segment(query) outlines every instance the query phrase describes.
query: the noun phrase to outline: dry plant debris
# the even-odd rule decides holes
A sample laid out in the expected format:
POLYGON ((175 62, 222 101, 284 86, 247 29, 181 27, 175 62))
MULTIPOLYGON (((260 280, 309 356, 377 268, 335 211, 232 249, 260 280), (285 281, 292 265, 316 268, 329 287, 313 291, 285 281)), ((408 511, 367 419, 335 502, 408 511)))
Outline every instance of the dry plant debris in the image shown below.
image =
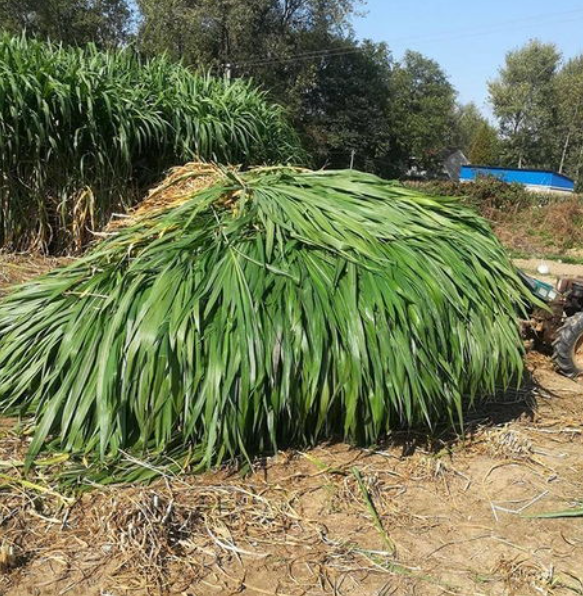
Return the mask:
MULTIPOLYGON (((109 595, 116 596, 237 594, 280 596, 346 596, 392 594, 515 596, 564 596, 583 594, 583 523, 573 520, 532 520, 527 515, 573 505, 582 494, 583 426, 579 415, 581 394, 576 384, 556 376, 547 361, 534 354, 530 365, 541 386, 535 409, 531 401, 502 400, 488 406, 489 422, 482 411, 475 412, 465 437, 396 435, 390 443, 367 450, 332 444, 305 452, 285 452, 257 462, 246 478, 229 468, 196 476, 162 478, 149 486, 98 488, 67 505, 55 494, 39 493, 17 483, 2 486, 0 497, 0 542, 13 553, 10 569, 3 569, 0 591, 4 596, 109 595), (390 538, 395 550, 388 546, 379 524, 390 538), (552 386, 554 397, 546 392, 552 386)), ((0 461, 19 461, 27 442, 4 425, 4 436, 0 441, 0 461)), ((32 481, 48 487, 46 475, 41 469, 32 481)), ((21 469, 5 467, 1 471, 18 479, 21 469)))

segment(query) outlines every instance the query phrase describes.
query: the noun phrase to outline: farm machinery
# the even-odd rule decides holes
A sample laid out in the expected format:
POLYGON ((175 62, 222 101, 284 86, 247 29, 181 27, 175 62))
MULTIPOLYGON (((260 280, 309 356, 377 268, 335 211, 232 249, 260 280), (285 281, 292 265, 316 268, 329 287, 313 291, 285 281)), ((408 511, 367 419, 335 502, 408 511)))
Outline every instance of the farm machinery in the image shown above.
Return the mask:
POLYGON ((558 371, 566 376, 574 379, 583 378, 583 278, 560 278, 555 286, 533 278, 521 272, 520 275, 524 282, 538 299, 546 304, 548 308, 534 307, 530 313, 530 320, 524 322, 524 337, 537 347, 552 349, 553 360, 558 371))

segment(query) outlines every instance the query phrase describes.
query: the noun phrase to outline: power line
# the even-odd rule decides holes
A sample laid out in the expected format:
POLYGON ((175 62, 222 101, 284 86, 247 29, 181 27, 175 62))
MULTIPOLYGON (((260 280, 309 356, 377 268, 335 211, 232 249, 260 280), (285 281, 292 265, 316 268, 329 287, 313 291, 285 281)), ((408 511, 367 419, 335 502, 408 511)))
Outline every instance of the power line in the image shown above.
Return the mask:
MULTIPOLYGON (((583 9, 575 9, 569 11, 541 14, 519 19, 510 20, 503 23, 498 23, 470 29, 462 33, 458 31, 444 31, 433 36, 415 36, 393 39, 391 44, 415 41, 439 41, 457 39, 469 39, 493 33, 502 32, 510 26, 520 25, 524 26, 540 22, 547 24, 557 24, 577 18, 583 18, 583 9)), ((318 50, 293 54, 285 57, 274 57, 257 60, 228 63, 232 67, 242 67, 265 66, 283 63, 289 63, 329 57, 337 57, 364 52, 368 48, 360 47, 341 48, 318 50)))
POLYGON ((352 48, 340 48, 325 50, 319 50, 303 53, 293 54, 288 57, 276 58, 271 58, 262 60, 239 62, 231 63, 231 66, 237 67, 269 65, 274 63, 291 62, 306 60, 323 57, 341 56, 361 52, 365 49, 361 47, 354 47, 352 48))
POLYGON ((402 38, 393 40, 393 43, 416 41, 422 41, 447 38, 451 37, 458 38, 469 36, 488 34, 492 32, 497 32, 505 29, 510 26, 519 25, 530 25, 540 23, 548 24, 555 20, 560 19, 560 22, 564 22, 567 18, 576 17, 579 15, 583 16, 583 8, 560 12, 546 13, 500 22, 483 25, 467 29, 461 34, 459 29, 440 32, 430 36, 409 36, 402 38))

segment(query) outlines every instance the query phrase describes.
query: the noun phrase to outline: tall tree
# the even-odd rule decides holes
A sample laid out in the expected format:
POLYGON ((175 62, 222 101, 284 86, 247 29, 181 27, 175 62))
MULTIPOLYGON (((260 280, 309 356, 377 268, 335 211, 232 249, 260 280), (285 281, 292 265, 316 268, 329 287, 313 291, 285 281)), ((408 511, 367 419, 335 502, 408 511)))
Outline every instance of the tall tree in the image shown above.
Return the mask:
POLYGON ((483 125, 487 121, 475 103, 471 102, 467 104, 458 104, 455 109, 454 114, 454 131, 453 136, 454 140, 454 144, 468 156, 477 135, 483 125))
POLYGON ((485 120, 479 127, 474 135, 467 155, 471 163, 483 165, 490 165, 494 166, 499 165, 501 154, 500 140, 496 129, 485 120))
POLYGON ((460 104, 456 106, 454 118, 454 129, 453 136, 455 146, 461 149, 469 160, 474 164, 497 165, 500 159, 500 141, 497 130, 484 116, 475 103, 471 102, 464 105, 460 104))
POLYGON ((428 171, 436 171, 441 169, 442 151, 454 143, 455 99, 455 90, 438 63, 416 52, 407 51, 402 62, 396 66, 393 77, 393 94, 392 115, 398 148, 395 159, 400 159, 402 169, 414 164, 428 171))
POLYGON ((0 28, 15 34, 25 33, 45 39, 49 39, 71 45, 80 45, 93 42, 102 47, 119 45, 127 41, 130 35, 132 12, 129 0, 0 0, 0 28))
POLYGON ((246 73, 250 63, 266 62, 291 58, 299 51, 311 49, 312 38, 317 35, 319 42, 344 33, 350 28, 349 18, 361 0, 137 0, 141 15, 139 38, 141 48, 146 52, 158 53, 163 50, 189 64, 207 67, 212 66, 236 65, 239 72, 246 73))
POLYGON ((557 76, 556 85, 558 112, 558 122, 556 134, 557 142, 557 159, 559 164, 558 168, 561 173, 566 173, 575 178, 577 182, 581 182, 583 178, 583 54, 568 61, 557 76))
POLYGON ((535 40, 523 47, 507 54, 505 65, 500 71, 498 79, 489 83, 490 99, 504 139, 504 156, 509 165, 520 167, 527 165, 543 167, 558 167, 553 158, 554 153, 553 146, 555 142, 553 133, 557 118, 555 78, 561 62, 561 55, 554 44, 545 44, 535 40))
MULTIPOLYGON (((321 59, 315 69, 312 83, 302 95, 301 109, 297 112, 301 127, 304 131, 308 147, 312 149, 318 166, 326 165, 335 168, 345 168, 351 164, 360 169, 386 176, 397 174, 391 159, 391 153, 394 149, 391 121, 392 73, 392 58, 386 45, 365 42, 360 45, 353 44, 354 52, 338 56, 321 59)), ((338 48, 346 48, 346 41, 338 42, 338 48)))
MULTIPOLYGON (((286 105, 294 115, 303 107, 303 95, 311 89, 327 52, 333 48, 338 51, 339 40, 345 40, 350 32, 350 17, 362 0, 137 0, 140 11, 138 46, 146 55, 164 52, 193 66, 246 78, 251 77, 268 90, 274 99, 286 105)), ((352 49, 353 45, 348 41, 343 45, 352 49)))

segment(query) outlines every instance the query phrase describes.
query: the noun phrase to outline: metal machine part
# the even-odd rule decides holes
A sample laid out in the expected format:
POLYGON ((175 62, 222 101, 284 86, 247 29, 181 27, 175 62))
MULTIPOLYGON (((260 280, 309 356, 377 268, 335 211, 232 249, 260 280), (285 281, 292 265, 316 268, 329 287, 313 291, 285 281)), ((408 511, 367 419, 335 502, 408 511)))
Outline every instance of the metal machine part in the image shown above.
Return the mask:
POLYGON ((552 347, 553 360, 558 370, 563 374, 574 379, 583 378, 583 279, 575 278, 564 278, 559 280, 556 287, 521 273, 521 277, 525 283, 536 297, 547 304, 548 309, 534 308, 531 313, 531 319, 525 323, 525 337, 535 343, 544 346, 552 347))

